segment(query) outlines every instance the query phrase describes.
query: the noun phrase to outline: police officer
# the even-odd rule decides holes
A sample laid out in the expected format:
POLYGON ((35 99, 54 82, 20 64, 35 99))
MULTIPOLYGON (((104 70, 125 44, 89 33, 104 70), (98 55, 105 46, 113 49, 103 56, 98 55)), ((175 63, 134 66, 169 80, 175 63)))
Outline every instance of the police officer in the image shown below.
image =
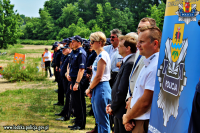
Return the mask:
POLYGON ((62 51, 59 46, 58 48, 57 46, 57 53, 55 59, 56 73, 58 85, 58 102, 53 105, 57 105, 62 106, 64 105, 64 91, 62 82, 59 70, 61 63, 62 51))
POLYGON ((55 63, 55 58, 57 53, 57 49, 58 45, 56 41, 53 45, 52 49, 50 50, 54 50, 53 58, 52 62, 51 67, 53 67, 54 71, 55 81, 52 82, 57 82, 56 68, 55 63))
POLYGON ((73 90, 72 95, 72 102, 74 107, 75 115, 76 115, 75 124, 72 126, 67 126, 72 130, 76 130, 85 129, 86 119, 86 109, 85 96, 84 92, 86 88, 84 85, 84 83, 86 80, 85 73, 84 73, 86 66, 86 61, 87 55, 85 51, 82 47, 82 43, 83 41, 81 37, 80 36, 76 36, 72 38, 73 55, 72 56, 70 71, 68 76, 67 74, 67 77, 68 81, 71 81, 70 89, 72 89, 73 90))
POLYGON ((61 116, 62 116, 61 118, 57 118, 56 120, 65 121, 70 119, 71 112, 72 108, 71 96, 72 90, 70 90, 70 83, 67 79, 66 76, 67 72, 67 68, 68 66, 71 62, 71 54, 72 56, 71 49, 71 40, 68 40, 68 43, 66 43, 70 45, 67 45, 63 48, 66 49, 69 54, 67 54, 67 57, 63 63, 61 67, 61 77, 63 78, 63 82, 64 90, 66 90, 66 94, 65 92, 66 96, 65 105, 62 111, 60 112, 62 113, 56 114, 54 115, 61 116))

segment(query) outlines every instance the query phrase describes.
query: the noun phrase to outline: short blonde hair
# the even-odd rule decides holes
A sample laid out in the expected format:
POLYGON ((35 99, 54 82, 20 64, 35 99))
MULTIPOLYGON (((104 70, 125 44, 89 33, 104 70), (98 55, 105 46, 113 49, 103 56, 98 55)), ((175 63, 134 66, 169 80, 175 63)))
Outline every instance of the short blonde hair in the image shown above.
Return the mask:
POLYGON ((145 26, 140 28, 140 32, 145 32, 143 31, 149 30, 150 32, 149 33, 149 37, 151 40, 152 43, 155 39, 156 40, 158 41, 159 49, 160 47, 162 34, 161 30, 156 26, 145 26))
POLYGON ((100 31, 92 33, 91 32, 90 39, 92 41, 98 41, 102 42, 103 47, 104 46, 106 42, 106 37, 104 33, 100 31))

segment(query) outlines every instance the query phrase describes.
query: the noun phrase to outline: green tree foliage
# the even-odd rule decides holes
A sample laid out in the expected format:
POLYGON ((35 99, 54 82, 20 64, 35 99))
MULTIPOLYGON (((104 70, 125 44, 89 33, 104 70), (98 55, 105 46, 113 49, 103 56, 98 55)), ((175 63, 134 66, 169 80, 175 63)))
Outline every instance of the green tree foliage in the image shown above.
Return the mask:
POLYGON ((68 3, 66 8, 65 6, 62 10, 62 14, 58 19, 56 22, 59 27, 68 27, 70 24, 75 23, 76 23, 79 17, 78 3, 74 3, 74 5, 70 3, 69 5, 68 3))
POLYGON ((8 44, 12 44, 12 45, 16 43, 18 38, 22 35, 21 29, 19 27, 21 24, 21 18, 19 14, 17 14, 13 11, 14 5, 10 4, 10 0, 0 0, 0 49, 3 48, 7 48, 8 46, 8 44))
POLYGON ((165 13, 165 9, 166 5, 165 3, 161 1, 161 4, 157 5, 159 6, 153 5, 154 6, 150 5, 150 9, 147 10, 152 13, 149 15, 151 16, 147 16, 153 18, 157 21, 156 22, 158 27, 162 30, 163 29, 163 25, 165 13))
MULTIPOLYGON (((21 28, 25 34, 20 38, 31 39, 38 39, 42 40, 55 39, 61 39, 69 37, 76 35, 80 35, 81 37, 88 38, 91 32, 102 31, 108 36, 110 35, 110 30, 117 28, 121 30, 123 34, 130 32, 135 32, 140 19, 147 16, 156 19, 158 27, 162 29, 164 17, 165 6, 165 2, 161 2, 160 0, 103 0, 49 0, 45 2, 43 10, 39 8, 40 18, 29 18, 25 17, 25 25, 21 28)), ((24 16, 21 17, 24 18, 24 16)))

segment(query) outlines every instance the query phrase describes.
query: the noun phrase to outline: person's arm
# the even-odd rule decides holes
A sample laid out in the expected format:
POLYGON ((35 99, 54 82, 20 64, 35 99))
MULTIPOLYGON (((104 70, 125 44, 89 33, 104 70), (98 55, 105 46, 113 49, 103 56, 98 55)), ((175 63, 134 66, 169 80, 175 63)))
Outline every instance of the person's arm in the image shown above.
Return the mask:
POLYGON ((67 66, 67 70, 66 74, 65 74, 69 82, 70 81, 71 83, 71 77, 69 75, 70 70, 69 64, 69 62, 67 66))
POLYGON ((129 111, 125 114, 123 116, 123 124, 129 123, 128 122, 132 119, 138 117, 142 115, 146 112, 147 112, 150 107, 151 107, 153 95, 153 91, 152 90, 148 90, 146 89, 145 88, 144 93, 138 100, 130 110, 131 111, 129 111))
POLYGON ((83 76, 85 69, 81 68, 80 68, 78 72, 78 73, 77 77, 76 82, 79 82, 74 84, 76 85, 73 86, 73 91, 77 91, 78 89, 79 84, 83 76))
POLYGON ((106 66, 106 62, 102 59, 100 59, 97 64, 97 70, 96 75, 93 80, 89 87, 89 88, 91 88, 86 90, 86 94, 89 94, 91 90, 89 89, 93 89, 98 83, 99 85, 99 83, 101 80, 106 66))

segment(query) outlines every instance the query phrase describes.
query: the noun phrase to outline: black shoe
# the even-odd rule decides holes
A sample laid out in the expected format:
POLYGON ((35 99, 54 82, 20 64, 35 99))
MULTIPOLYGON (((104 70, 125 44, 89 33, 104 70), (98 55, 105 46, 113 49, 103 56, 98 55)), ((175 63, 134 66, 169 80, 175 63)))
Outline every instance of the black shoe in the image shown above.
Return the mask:
POLYGON ((58 118, 55 120, 61 121, 65 121, 70 120, 65 117, 60 117, 62 118, 58 118))
POLYGON ((68 126, 68 128, 73 128, 77 126, 78 125, 74 125, 72 126, 68 126))
POLYGON ((52 73, 50 76, 50 79, 53 75, 52 73))
POLYGON ((57 89, 53 91, 57 92, 55 93, 58 93, 58 89, 57 89))
POLYGON ((71 128, 71 130, 79 130, 84 129, 78 126, 74 126, 76 127, 71 128))
POLYGON ((58 116, 62 116, 62 114, 60 113, 54 115, 58 116))
POLYGON ((63 106, 65 104, 61 103, 58 102, 53 105, 63 106))

